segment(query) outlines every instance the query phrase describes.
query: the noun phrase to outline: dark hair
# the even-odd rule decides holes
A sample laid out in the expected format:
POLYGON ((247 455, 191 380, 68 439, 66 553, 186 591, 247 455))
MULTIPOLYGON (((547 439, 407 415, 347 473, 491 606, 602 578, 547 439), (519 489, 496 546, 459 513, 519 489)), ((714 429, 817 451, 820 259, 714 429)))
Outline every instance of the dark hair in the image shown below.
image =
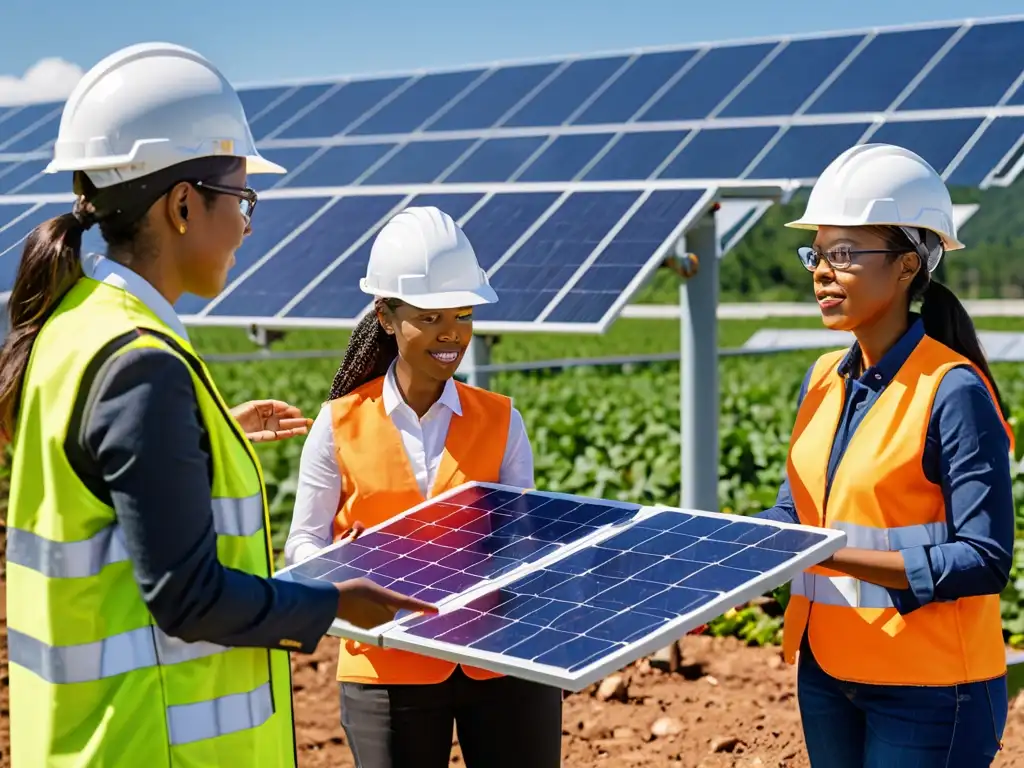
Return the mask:
MULTIPOLYGON (((72 211, 43 222, 28 234, 8 302, 9 332, 0 349, 0 443, 12 439, 20 403, 21 391, 33 344, 42 327, 66 294, 83 275, 80 259, 81 241, 85 231, 98 224, 110 256, 118 260, 139 256, 148 251, 144 235, 147 213, 153 204, 181 181, 220 178, 236 170, 244 160, 235 157, 219 156, 191 160, 133 180, 98 189, 84 172, 74 172, 73 188, 77 198, 72 211)), ((199 186, 199 190, 208 205, 212 204, 215 194, 199 186)))
POLYGON ((387 333, 378 320, 377 311, 384 307, 393 311, 402 303, 392 299, 376 299, 372 310, 362 319, 352 333, 342 362, 335 376, 329 394, 329 399, 333 400, 343 396, 372 380, 384 375, 399 353, 395 336, 387 333))
POLYGON ((871 227, 886 240, 887 247, 906 252, 918 253, 921 258, 921 267, 911 283, 909 290, 910 302, 922 300, 920 313, 926 334, 971 361, 986 377, 995 395, 997 405, 1005 420, 1010 418, 1010 413, 993 376, 970 315, 955 295, 948 287, 933 279, 927 268, 926 249, 934 235, 923 233, 922 242, 926 246, 918 246, 901 227, 871 227))

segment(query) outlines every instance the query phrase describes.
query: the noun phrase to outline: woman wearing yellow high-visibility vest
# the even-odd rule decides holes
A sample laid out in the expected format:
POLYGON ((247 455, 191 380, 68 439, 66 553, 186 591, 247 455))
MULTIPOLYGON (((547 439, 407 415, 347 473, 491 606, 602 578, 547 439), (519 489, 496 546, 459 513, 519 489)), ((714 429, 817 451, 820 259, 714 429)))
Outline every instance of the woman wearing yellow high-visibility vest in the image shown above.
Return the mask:
POLYGON ((185 291, 210 298, 221 292, 236 249, 248 233, 257 195, 245 186, 247 173, 285 171, 258 155, 238 97, 217 69, 193 51, 169 44, 143 44, 110 55, 84 76, 66 103, 49 172, 72 171, 77 199, 73 212, 43 223, 29 235, 9 302, 10 332, 0 353, 0 430, 14 443, 7 539, 7 610, 13 768, 196 768, 227 765, 267 768, 296 765, 288 650, 311 651, 337 615, 363 627, 391 619, 397 609, 432 610, 431 606, 361 580, 312 586, 273 581, 265 486, 250 441, 304 434, 308 423, 295 408, 276 401, 255 401, 231 410, 225 405, 172 307, 185 291), (97 223, 109 249, 106 256, 80 257, 82 234, 97 223))
POLYGON ((1005 409, 969 315, 951 291, 930 277, 946 250, 959 249, 950 196, 940 176, 919 155, 893 145, 867 144, 845 151, 818 177, 803 216, 789 226, 815 231, 813 244, 800 248, 800 259, 811 273, 825 326, 851 332, 857 341, 850 349, 823 354, 805 376, 783 484, 775 507, 761 516, 846 531, 847 547, 792 581, 784 628, 784 654, 791 664, 799 652, 798 698, 809 756, 815 768, 973 768, 989 765, 999 747, 1007 716, 1006 668, 999 600, 1012 564, 1014 518, 1010 466, 1013 436, 1005 409), (910 306, 923 299, 919 314, 910 306))

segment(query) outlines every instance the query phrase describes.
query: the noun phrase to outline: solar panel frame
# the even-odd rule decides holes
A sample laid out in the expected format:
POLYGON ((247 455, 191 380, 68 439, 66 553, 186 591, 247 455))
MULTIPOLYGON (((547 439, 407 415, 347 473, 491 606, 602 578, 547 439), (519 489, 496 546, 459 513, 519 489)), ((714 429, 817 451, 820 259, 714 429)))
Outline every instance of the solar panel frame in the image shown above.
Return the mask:
MULTIPOLYGON (((841 531, 733 515, 736 521, 780 529, 814 533, 823 537, 821 542, 793 555, 789 560, 761 572, 758 577, 726 591, 697 609, 663 623, 660 628, 574 671, 478 649, 469 651, 463 646, 411 634, 407 629, 421 614, 406 614, 370 630, 364 630, 336 618, 326 634, 380 647, 415 652, 458 663, 462 663, 572 691, 579 691, 607 675, 660 648, 735 606, 746 602, 790 580, 807 568, 819 563, 845 545, 846 535, 841 531)), ((472 481, 441 493, 364 532, 363 536, 475 488, 563 500, 578 503, 584 500, 623 510, 634 510, 632 517, 620 523, 609 523, 573 543, 565 545, 530 563, 524 563, 495 578, 482 580, 475 586, 437 602, 440 616, 455 612, 473 601, 565 560, 578 552, 591 548, 662 513, 689 515, 720 520, 725 516, 721 513, 596 499, 558 492, 529 490, 503 484, 472 481)), ((303 564, 297 563, 279 572, 275 577, 279 578, 303 564)), ((347 545, 340 541, 321 551, 325 552, 347 545)))

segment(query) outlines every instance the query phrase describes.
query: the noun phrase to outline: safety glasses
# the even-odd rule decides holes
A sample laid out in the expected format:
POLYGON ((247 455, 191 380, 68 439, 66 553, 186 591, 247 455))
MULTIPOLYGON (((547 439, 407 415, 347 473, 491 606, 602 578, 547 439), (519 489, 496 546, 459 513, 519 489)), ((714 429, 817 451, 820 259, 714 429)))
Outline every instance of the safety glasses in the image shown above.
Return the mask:
POLYGON ((259 197, 253 189, 221 185, 203 181, 192 181, 192 185, 198 188, 205 189, 215 193, 230 195, 239 198, 240 204, 240 213, 245 219, 247 224, 251 222, 252 215, 259 197))
POLYGON ((870 254, 894 254, 903 253, 907 249, 852 249, 847 246, 836 246, 824 252, 810 246, 804 246, 796 249, 801 262, 808 271, 814 271, 819 263, 823 259, 835 270, 843 271, 860 262, 860 256, 870 254))

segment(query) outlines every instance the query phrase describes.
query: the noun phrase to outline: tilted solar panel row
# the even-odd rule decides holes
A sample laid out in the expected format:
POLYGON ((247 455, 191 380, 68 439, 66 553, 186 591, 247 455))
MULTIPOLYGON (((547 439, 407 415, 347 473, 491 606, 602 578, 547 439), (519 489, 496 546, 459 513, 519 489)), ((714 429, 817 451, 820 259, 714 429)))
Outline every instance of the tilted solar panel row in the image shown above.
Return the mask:
MULTIPOLYGON (((314 325, 319 321, 354 320, 369 306, 368 297, 358 289, 376 232, 393 215, 408 205, 436 205, 460 221, 473 244, 482 268, 488 271, 501 301, 475 309, 475 317, 484 329, 488 323, 571 323, 601 327, 610 322, 618 308, 658 263, 658 256, 680 231, 710 204, 712 192, 704 189, 469 193, 284 198, 261 201, 256 212, 258 224, 237 253, 232 282, 214 302, 186 294, 174 308, 184 316, 202 315, 213 320, 232 318, 277 318, 314 325)), ((11 290, 24 237, 37 224, 68 209, 66 202, 29 205, 0 205, 0 218, 11 222, 0 226, 0 293, 11 290)), ((103 248, 93 229, 84 240, 84 249, 103 248)))
MULTIPOLYGON (((747 117, 928 110, 1024 104, 1024 89, 1018 86, 1024 63, 1024 20, 886 31, 876 34, 842 34, 599 57, 371 79, 247 89, 241 93, 257 139, 316 139, 343 134, 355 136, 568 125, 589 125, 747 117)), ((0 153, 19 153, 45 149, 56 135, 61 105, 52 103, 0 111, 0 153)))
MULTIPOLYGON (((902 145, 925 157, 953 185, 977 186, 1014 151, 1024 133, 1024 116, 1006 116, 989 119, 977 117, 877 123, 865 122, 644 131, 525 135, 516 137, 356 143, 318 147, 266 148, 262 153, 290 170, 286 176, 255 176, 249 181, 257 190, 419 184, 535 183, 580 181, 595 182, 687 179, 698 180, 812 180, 837 154, 856 143, 883 142, 902 145)), ((70 174, 43 175, 47 159, 0 162, 0 194, 34 195, 70 192, 70 174)))

